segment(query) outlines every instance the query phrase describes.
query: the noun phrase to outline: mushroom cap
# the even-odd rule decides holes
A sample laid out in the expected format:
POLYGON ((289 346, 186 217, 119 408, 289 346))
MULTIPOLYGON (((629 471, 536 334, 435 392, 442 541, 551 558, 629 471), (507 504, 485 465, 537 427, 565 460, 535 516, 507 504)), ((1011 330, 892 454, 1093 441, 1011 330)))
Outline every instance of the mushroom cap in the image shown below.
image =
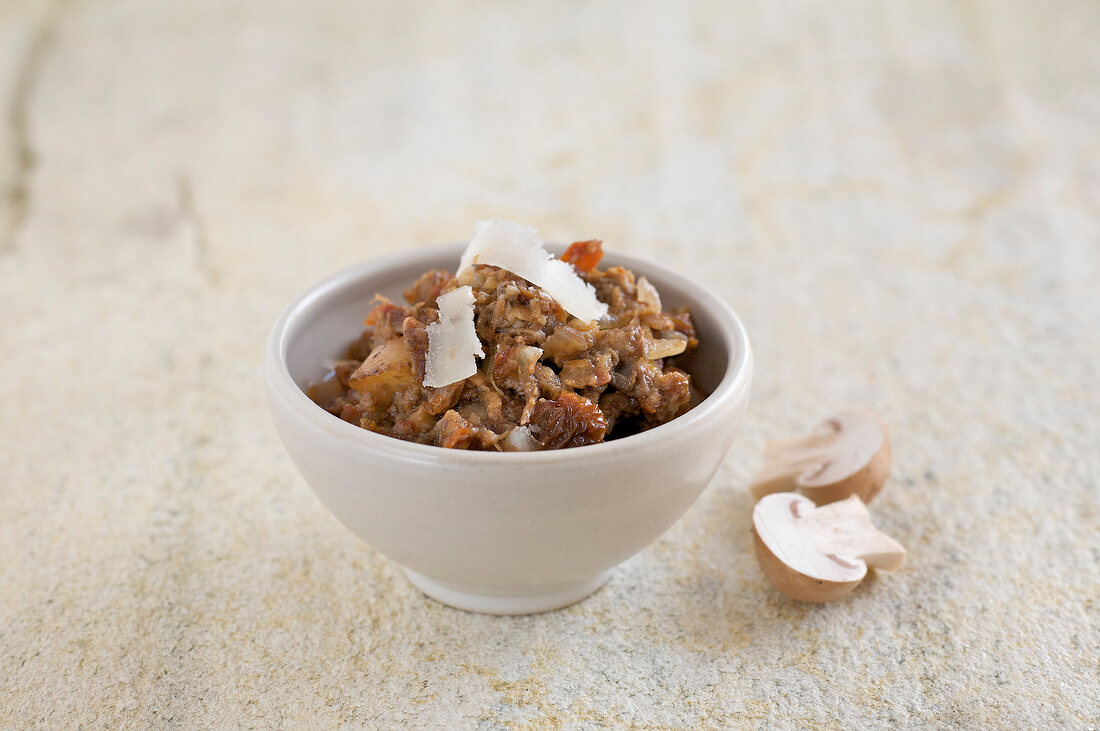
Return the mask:
POLYGON ((751 486, 755 498, 775 492, 799 490, 820 506, 855 495, 867 503, 881 491, 890 468, 892 459, 888 430, 876 413, 867 409, 851 409, 839 413, 822 421, 808 434, 797 438, 771 441, 766 446, 764 467, 751 486))
POLYGON ((753 528, 757 557, 763 571, 776 589, 799 601, 826 602, 847 594, 866 576, 868 565, 891 570, 900 566, 905 554, 904 548, 874 527, 864 504, 855 496, 818 508, 810 499, 795 493, 773 493, 762 498, 753 509, 753 528))

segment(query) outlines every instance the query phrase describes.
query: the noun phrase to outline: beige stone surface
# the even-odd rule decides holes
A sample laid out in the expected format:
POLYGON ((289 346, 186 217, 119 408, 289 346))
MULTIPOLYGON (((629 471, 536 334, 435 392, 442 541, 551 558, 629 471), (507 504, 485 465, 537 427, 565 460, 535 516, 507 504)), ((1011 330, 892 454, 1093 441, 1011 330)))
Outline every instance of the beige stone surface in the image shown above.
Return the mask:
POLYGON ((0 727, 550 727, 879 726, 1094 727, 1100 724, 1100 296, 1100 7, 1095 3, 443 3, 82 0, 0 5, 0 520, 0 727), (742 314, 758 351, 755 395, 739 439, 707 493, 667 535, 621 567, 602 591, 565 611, 515 619, 464 614, 420 597, 394 566, 337 525, 295 472, 269 423, 258 374, 265 334, 283 305, 320 276, 385 251, 468 237, 476 219, 495 215, 531 223, 553 239, 603 237, 608 247, 661 258, 717 290, 742 314), (845 601, 824 607, 794 604, 770 590, 753 559, 746 488, 767 438, 798 431, 851 402, 876 406, 892 426, 895 467, 872 515, 911 551, 903 570, 870 579, 845 601))

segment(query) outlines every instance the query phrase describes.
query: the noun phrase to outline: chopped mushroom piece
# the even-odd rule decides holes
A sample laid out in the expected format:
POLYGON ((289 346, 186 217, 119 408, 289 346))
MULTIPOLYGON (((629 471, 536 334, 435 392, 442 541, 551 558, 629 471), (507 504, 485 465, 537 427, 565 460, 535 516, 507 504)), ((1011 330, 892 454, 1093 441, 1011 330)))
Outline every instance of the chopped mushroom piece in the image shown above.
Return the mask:
POLYGON ((636 283, 637 293, 637 300, 648 305, 656 312, 661 312, 663 309, 659 294, 655 287, 649 281, 644 275, 639 277, 636 283))
POLYGON ((348 385, 362 393, 370 392, 375 393, 380 407, 388 407, 390 400, 396 392, 408 387, 415 382, 410 353, 404 341, 399 338, 385 342, 373 350, 365 360, 348 379, 348 385))
POLYGON ((526 426, 517 426, 512 429, 502 441, 501 444, 504 451, 512 451, 516 452, 531 451, 537 450, 541 448, 541 444, 532 436, 530 428, 526 426))
POLYGON ((755 500, 776 492, 799 491, 820 506, 855 495, 869 503, 882 488, 891 465, 891 450, 888 432, 880 418, 871 410, 848 410, 835 415, 818 424, 810 434, 796 438, 770 441, 765 447, 765 465, 749 487, 755 500))
POLYGON ((753 509, 753 528, 757 558, 764 573, 778 591, 796 600, 808 602, 827 602, 848 594, 865 577, 868 566, 890 571, 900 567, 906 553, 902 546, 874 526, 863 502, 855 496, 817 508, 811 500, 795 493, 779 493, 764 496, 753 509))
POLYGON ((675 338, 659 339, 647 341, 645 345, 646 357, 651 360, 655 360, 681 354, 687 349, 688 341, 685 337, 675 338))

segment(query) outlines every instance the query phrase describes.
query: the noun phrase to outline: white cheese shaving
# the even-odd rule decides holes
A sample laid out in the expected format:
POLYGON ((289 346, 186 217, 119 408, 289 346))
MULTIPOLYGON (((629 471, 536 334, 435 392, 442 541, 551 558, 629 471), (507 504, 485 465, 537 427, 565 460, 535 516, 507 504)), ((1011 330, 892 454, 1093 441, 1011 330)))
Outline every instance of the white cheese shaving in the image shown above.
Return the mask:
POLYGON ((584 321, 598 320, 607 314, 608 306, 597 299, 595 289, 579 277, 571 264, 554 257, 543 247, 543 241, 534 228, 500 219, 479 222, 474 236, 463 255, 458 270, 458 275, 475 264, 491 265, 505 269, 542 288, 573 316, 584 321))
POLYGON ((428 325, 426 329, 429 341, 429 347, 426 355, 424 385, 437 388, 447 386, 465 379, 477 373, 476 358, 485 356, 474 325, 474 296, 470 286, 463 286, 439 296, 436 301, 439 311, 439 320, 428 325))

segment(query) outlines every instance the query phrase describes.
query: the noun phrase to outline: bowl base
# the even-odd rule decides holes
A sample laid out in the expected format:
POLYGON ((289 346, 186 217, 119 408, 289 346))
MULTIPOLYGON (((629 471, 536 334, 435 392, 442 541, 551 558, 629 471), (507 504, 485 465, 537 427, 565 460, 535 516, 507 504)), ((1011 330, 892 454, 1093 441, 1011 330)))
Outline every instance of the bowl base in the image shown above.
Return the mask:
POLYGON ((436 580, 405 568, 404 572, 412 584, 429 597, 449 606, 473 612, 500 615, 517 615, 539 613, 569 606, 592 594, 606 582, 610 575, 610 570, 588 580, 553 591, 543 593, 508 595, 485 594, 436 580))

